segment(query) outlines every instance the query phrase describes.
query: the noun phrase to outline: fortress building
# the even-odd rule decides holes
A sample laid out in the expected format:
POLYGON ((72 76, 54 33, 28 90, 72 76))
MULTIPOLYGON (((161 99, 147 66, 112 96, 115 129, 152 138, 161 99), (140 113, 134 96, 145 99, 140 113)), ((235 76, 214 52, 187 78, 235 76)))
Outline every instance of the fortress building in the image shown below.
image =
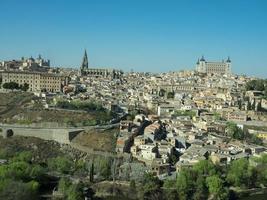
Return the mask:
POLYGON ((221 62, 207 62, 204 58, 204 56, 202 56, 202 58, 197 60, 196 67, 196 71, 201 73, 214 74, 220 74, 222 75, 227 74, 231 74, 231 61, 229 57, 228 58, 225 62, 224 60, 221 62))
POLYGON ((113 69, 97 68, 89 68, 89 64, 86 49, 85 51, 82 62, 80 69, 80 75, 83 76, 87 76, 97 78, 102 78, 100 77, 107 78, 120 78, 122 76, 123 72, 120 70, 113 69))

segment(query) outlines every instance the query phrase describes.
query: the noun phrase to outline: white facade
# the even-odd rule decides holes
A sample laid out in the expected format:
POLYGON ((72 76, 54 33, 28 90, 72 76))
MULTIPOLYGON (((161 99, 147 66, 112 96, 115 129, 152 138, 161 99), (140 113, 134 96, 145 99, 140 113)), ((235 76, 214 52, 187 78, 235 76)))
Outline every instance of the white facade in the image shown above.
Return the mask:
POLYGON ((226 61, 218 62, 208 62, 204 59, 203 55, 201 59, 197 61, 196 68, 197 71, 201 73, 205 73, 222 74, 231 74, 231 61, 229 57, 228 58, 226 61))

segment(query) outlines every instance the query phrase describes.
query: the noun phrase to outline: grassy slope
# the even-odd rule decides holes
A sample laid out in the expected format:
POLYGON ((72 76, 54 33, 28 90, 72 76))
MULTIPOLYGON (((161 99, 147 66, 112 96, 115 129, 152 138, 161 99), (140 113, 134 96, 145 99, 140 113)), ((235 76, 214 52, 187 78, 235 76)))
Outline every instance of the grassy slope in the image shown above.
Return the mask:
POLYGON ((113 128, 115 129, 103 130, 96 130, 96 129, 81 133, 71 141, 74 143, 78 143, 83 146, 97 150, 104 151, 113 152, 115 151, 116 141, 116 133, 120 130, 113 128))
POLYGON ((58 156, 63 154, 60 150, 60 146, 58 143, 51 141, 47 141, 32 137, 13 136, 13 137, 5 139, 4 140, 1 136, 0 139, 0 156, 2 155, 1 154, 6 152, 9 154, 13 154, 18 153, 24 151, 28 151, 32 152, 36 160, 41 161, 39 162, 44 162, 49 158, 58 156))

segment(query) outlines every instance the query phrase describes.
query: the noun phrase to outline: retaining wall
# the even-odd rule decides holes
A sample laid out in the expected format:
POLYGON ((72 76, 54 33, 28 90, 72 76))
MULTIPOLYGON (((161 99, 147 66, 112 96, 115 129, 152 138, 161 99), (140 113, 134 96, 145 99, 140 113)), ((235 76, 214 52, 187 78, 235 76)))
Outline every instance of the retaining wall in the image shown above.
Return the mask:
POLYGON ((12 130, 13 134, 14 135, 30 137, 35 137, 46 140, 51 140, 56 141, 60 143, 67 144, 69 144, 72 139, 79 133, 84 130, 82 129, 76 129, 56 128, 42 128, 24 127, 2 126, 3 131, 2 132, 3 137, 8 130, 12 130))

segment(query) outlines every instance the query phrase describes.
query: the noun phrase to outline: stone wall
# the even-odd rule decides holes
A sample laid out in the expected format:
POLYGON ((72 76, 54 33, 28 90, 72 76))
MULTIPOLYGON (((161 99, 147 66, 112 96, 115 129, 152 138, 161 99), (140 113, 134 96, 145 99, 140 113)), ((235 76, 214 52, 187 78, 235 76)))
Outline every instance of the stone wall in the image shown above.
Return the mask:
POLYGON ((61 126, 61 128, 59 123, 47 122, 49 123, 43 122, 45 123, 33 123, 29 125, 21 124, 4 124, 0 123, 0 129, 2 129, 2 131, 1 135, 8 138, 7 131, 12 129, 13 135, 17 136, 16 135, 28 137, 35 137, 40 138, 46 140, 51 140, 56 141, 60 143, 67 144, 69 144, 74 137, 79 133, 83 131, 86 131, 94 129, 109 129, 120 126, 118 125, 120 124, 115 124, 100 126, 91 126, 76 128, 61 126))
POLYGON ((35 137, 46 140, 51 140, 56 141, 60 143, 67 144, 69 144, 72 139, 79 133, 84 130, 82 129, 76 129, 56 128, 45 128, 25 127, 24 126, 20 127, 11 125, 9 126, 3 126, 2 124, 2 127, 0 126, 3 129, 2 134, 3 136, 6 135, 6 134, 8 130, 12 130, 14 136, 18 135, 19 136, 31 137, 35 137))

